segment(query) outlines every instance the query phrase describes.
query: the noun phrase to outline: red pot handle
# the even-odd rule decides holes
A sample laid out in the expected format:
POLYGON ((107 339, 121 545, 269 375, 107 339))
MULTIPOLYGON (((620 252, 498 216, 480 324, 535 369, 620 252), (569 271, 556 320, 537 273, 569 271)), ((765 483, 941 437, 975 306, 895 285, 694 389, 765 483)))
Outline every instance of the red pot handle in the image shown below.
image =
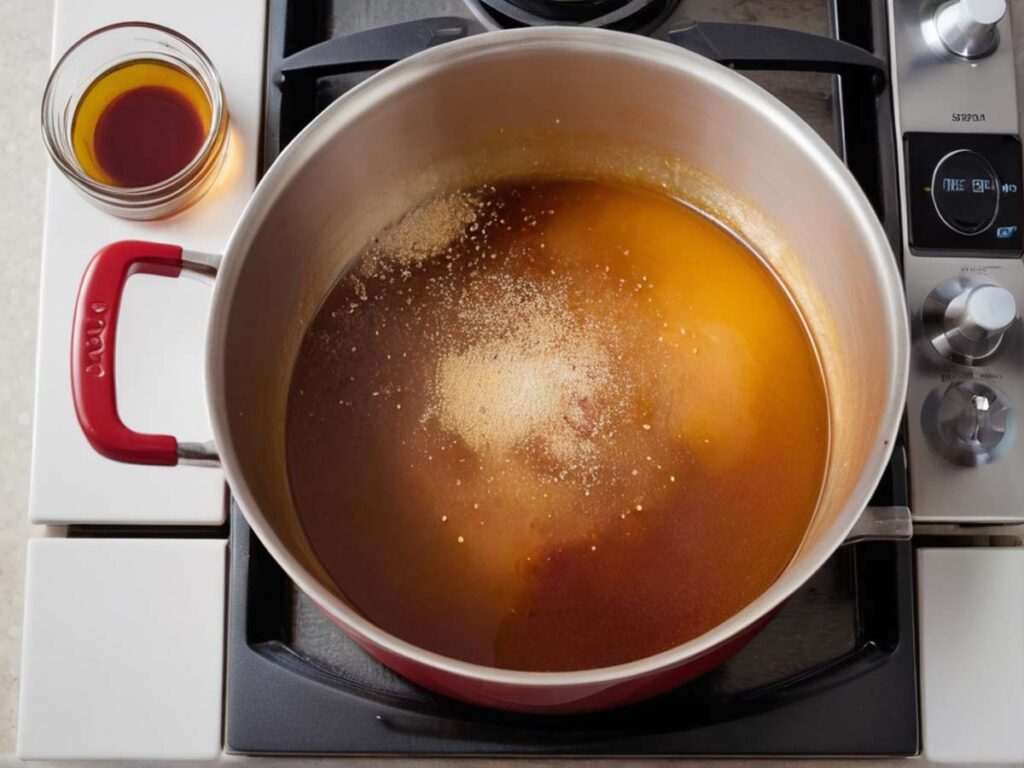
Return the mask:
POLYGON ((177 278, 183 267, 183 251, 180 246, 140 241, 119 241, 106 246, 97 252, 90 262, 81 280, 75 309, 72 333, 71 372, 73 399, 78 420, 88 441, 102 456, 122 462, 153 465, 176 465, 178 461, 178 441, 172 436, 136 432, 125 426, 118 414, 115 381, 115 346, 118 317, 123 290, 129 277, 136 272, 177 278))

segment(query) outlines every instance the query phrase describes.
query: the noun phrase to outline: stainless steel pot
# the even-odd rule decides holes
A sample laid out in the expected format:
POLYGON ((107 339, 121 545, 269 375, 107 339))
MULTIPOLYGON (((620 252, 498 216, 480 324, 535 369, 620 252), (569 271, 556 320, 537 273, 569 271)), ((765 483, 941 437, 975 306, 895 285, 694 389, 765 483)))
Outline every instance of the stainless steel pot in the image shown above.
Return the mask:
MULTIPOLYGON (((492 33, 440 46, 388 68, 336 102, 295 139, 262 180, 231 239, 218 270, 207 347, 207 393, 217 447, 228 481, 251 526, 284 570, 338 625, 383 662, 429 688, 485 705, 532 711, 576 711, 619 704, 669 688, 710 668, 735 651, 840 545, 864 509, 889 457, 904 402, 908 357, 907 320, 896 265, 879 224, 857 184, 830 149, 792 112, 756 85, 727 69, 667 44, 621 33, 580 28, 538 28, 492 33), (296 518, 285 465, 284 414, 291 367, 305 329, 327 291, 372 235, 424 197, 439 190, 520 173, 611 175, 667 190, 702 207, 749 240, 785 282, 803 311, 821 353, 829 392, 832 442, 824 491, 804 542, 780 578, 753 603, 702 636, 655 656, 604 669, 554 673, 518 672, 478 666, 424 651, 376 627, 350 607, 317 561, 296 518)), ((120 289, 133 269, 175 275, 183 268, 209 269, 211 260, 171 246, 120 242, 98 253, 84 279, 76 312, 72 367, 77 414, 96 449, 117 460, 169 463, 203 457, 203 446, 130 432, 116 416, 111 353, 120 289)))

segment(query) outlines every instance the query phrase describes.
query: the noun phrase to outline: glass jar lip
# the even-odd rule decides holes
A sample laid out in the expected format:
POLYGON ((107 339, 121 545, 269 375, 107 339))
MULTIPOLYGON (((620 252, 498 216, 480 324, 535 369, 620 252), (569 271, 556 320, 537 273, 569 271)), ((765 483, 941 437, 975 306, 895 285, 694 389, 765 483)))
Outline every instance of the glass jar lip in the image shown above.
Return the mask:
MULTIPOLYGON (((188 37, 163 25, 142 21, 125 21, 111 24, 95 29, 78 40, 58 59, 47 81, 42 100, 41 113, 44 141, 51 158, 72 181, 101 199, 125 203, 150 203, 174 197, 192 186, 193 177, 201 176, 206 166, 210 164, 212 152, 219 151, 224 142, 226 110, 222 81, 212 62, 202 49, 188 37), (105 184, 85 174, 76 164, 69 161, 55 140, 48 116, 54 97, 55 85, 63 67, 79 48, 99 37, 113 31, 122 29, 144 29, 158 32, 173 38, 194 55, 200 64, 199 83, 208 94, 211 102, 211 122, 204 141, 190 162, 172 176, 150 185, 135 187, 127 187, 105 184)), ((138 57, 128 56, 124 62, 153 58, 140 51, 138 57)))

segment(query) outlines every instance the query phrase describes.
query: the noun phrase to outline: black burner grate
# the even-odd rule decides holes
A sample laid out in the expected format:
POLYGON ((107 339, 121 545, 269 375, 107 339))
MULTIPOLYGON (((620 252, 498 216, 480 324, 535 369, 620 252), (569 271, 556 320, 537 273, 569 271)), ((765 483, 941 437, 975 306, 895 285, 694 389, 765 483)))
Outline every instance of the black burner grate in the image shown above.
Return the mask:
POLYGON ((670 15, 680 0, 466 0, 466 4, 475 15, 490 25, 501 28, 555 24, 591 26, 627 31, 646 33, 654 29, 670 15))

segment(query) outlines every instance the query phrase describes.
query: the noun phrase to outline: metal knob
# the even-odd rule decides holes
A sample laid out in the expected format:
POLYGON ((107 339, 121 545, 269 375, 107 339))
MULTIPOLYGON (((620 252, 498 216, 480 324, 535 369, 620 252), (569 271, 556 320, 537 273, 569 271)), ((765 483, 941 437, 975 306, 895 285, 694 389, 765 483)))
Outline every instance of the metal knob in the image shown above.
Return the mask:
POLYGON ((967 290, 947 306, 946 316, 951 324, 956 326, 964 337, 979 341, 1004 334, 1013 324, 1017 316, 1015 300, 1012 294, 1003 287, 993 284, 982 284, 967 290))
POLYGON ((1006 335, 1017 323, 1017 310, 1014 295, 988 278, 962 277, 941 283, 927 298, 922 309, 922 316, 925 332, 933 345, 940 354, 956 362, 967 365, 979 364, 997 351, 1006 335))
POLYGON ((1016 418, 1005 394, 993 386, 971 379, 934 390, 926 399, 922 413, 922 427, 933 448, 951 462, 966 466, 976 466, 993 462, 1006 453, 1012 445, 1016 434, 1016 418))
POLYGON ((980 58, 991 54, 999 44, 997 25, 1006 13, 1007 7, 1006 0, 951 0, 938 8, 934 17, 938 38, 949 52, 957 56, 968 59, 980 58))
POLYGON ((970 395, 969 403, 963 410, 960 417, 955 426, 955 432, 958 439, 965 444, 980 443, 984 435, 990 426, 991 399, 987 395, 979 394, 970 395))

